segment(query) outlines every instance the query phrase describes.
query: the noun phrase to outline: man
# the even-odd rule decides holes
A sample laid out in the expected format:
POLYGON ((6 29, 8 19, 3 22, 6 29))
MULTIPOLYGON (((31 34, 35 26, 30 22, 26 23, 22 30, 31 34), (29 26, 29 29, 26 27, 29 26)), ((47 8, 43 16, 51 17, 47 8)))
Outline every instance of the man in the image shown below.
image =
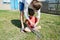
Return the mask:
MULTIPOLYGON (((32 25, 33 23, 29 20, 28 15, 28 8, 30 5, 31 3, 31 6, 32 6, 33 6, 35 2, 32 1, 38 1, 36 0, 21 0, 19 1, 19 5, 20 15, 22 28, 21 32, 22 30, 23 32, 24 26, 23 22, 24 20, 24 14, 27 20, 28 19, 32 25)), ((35 25, 35 27, 38 23, 40 18, 40 13, 41 15, 40 10, 40 9, 36 11, 36 10, 32 7, 30 8, 33 8, 33 10, 34 10, 38 13, 39 17, 38 15, 38 21, 35 25)))

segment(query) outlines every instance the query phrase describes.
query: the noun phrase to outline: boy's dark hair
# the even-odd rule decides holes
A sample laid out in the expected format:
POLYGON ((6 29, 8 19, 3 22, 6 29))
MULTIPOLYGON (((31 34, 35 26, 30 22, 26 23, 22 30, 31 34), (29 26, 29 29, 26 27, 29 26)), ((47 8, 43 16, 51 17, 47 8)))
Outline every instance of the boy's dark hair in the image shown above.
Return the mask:
POLYGON ((41 2, 37 1, 33 1, 32 3, 34 8, 37 10, 39 10, 40 9, 42 5, 41 2))
POLYGON ((35 13, 33 9, 29 8, 28 9, 28 14, 31 16, 33 16, 35 13))

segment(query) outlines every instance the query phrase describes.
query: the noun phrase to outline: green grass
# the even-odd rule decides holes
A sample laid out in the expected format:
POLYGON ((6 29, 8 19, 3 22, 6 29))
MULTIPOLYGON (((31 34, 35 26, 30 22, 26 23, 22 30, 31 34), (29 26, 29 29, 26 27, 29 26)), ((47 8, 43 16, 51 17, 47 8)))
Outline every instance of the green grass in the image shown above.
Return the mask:
MULTIPOLYGON (((20 32, 20 22, 19 20, 20 16, 19 18, 20 15, 18 11, 10 11, 4 10, 0 10, 0 40, 36 40, 36 35, 31 32, 32 33, 24 33, 20 32)), ((42 27, 40 31, 40 32, 42 35, 40 36, 42 36, 41 40, 60 40, 60 16, 59 15, 55 15, 42 13, 41 16, 41 17, 40 21, 38 25, 41 25, 42 27)))

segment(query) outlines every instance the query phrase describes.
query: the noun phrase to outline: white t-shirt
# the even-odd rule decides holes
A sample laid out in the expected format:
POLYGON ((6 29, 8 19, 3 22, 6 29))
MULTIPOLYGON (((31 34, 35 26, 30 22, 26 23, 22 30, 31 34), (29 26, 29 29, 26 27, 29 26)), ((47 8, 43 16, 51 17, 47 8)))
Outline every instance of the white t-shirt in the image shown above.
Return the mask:
MULTIPOLYGON (((29 21, 28 14, 28 8, 30 4, 32 1, 33 0, 20 0, 18 1, 24 3, 24 14, 27 20, 28 19, 29 21)), ((37 10, 38 15, 37 18, 40 19, 40 14, 41 16, 40 10, 41 9, 37 10)), ((37 23, 35 25, 39 23, 37 21, 37 23)), ((41 0, 39 0, 39 1, 40 1, 41 0)), ((31 21, 31 23, 32 23, 32 22, 31 21)))
MULTIPOLYGON (((31 0, 25 0, 25 1, 24 5, 25 3, 24 12, 26 19, 30 19, 28 17, 28 7, 29 7, 31 2, 33 1, 31 0)), ((37 18, 40 18, 40 13, 41 15, 40 10, 41 9, 37 10, 38 15, 37 18)))
MULTIPOLYGON (((33 0, 20 0, 18 1, 24 3, 24 14, 27 20, 28 18, 29 20, 28 15, 28 8, 30 4, 33 0)), ((38 14, 38 18, 40 18, 40 13, 41 15, 40 10, 40 8, 37 12, 38 14)), ((41 0, 37 0, 39 1, 41 0)))

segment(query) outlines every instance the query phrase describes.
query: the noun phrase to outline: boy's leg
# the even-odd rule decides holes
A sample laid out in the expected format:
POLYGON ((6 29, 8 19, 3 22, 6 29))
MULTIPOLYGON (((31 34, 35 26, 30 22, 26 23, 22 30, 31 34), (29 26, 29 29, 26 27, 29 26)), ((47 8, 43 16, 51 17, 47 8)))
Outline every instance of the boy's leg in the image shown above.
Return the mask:
POLYGON ((29 32, 31 32, 30 28, 28 26, 28 20, 25 20, 26 26, 28 27, 25 27, 24 31, 29 32))
POLYGON ((37 26, 39 27, 36 27, 31 30, 29 27, 26 27, 24 30, 27 32, 31 32, 33 30, 38 31, 39 31, 40 28, 41 30, 41 26, 37 26))
POLYGON ((40 26, 33 28, 33 30, 38 31, 41 29, 41 26, 40 26))
POLYGON ((28 27, 27 26, 24 30, 27 32, 31 32, 30 28, 28 27))

